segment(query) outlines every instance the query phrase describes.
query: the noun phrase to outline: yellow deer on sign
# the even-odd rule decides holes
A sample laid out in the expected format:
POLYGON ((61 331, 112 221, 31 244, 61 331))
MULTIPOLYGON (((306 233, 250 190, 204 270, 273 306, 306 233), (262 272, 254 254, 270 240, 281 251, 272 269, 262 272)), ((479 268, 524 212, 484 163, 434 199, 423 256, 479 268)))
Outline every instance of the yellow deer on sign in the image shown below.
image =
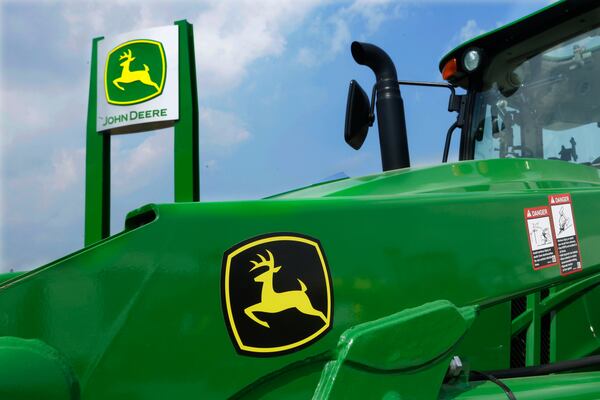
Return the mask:
POLYGON ((280 270, 281 266, 275 267, 274 259, 271 252, 267 249, 268 259, 259 254, 257 254, 261 261, 251 261, 254 266, 249 270, 251 271, 264 266, 268 267, 268 270, 255 277, 254 281, 262 283, 261 298, 261 302, 248 307, 244 310, 247 316, 259 324, 268 328, 270 327, 267 322, 259 319, 255 316, 254 312, 277 313, 289 309, 295 308, 302 313, 313 316, 319 316, 326 324, 327 320, 323 313, 313 307, 306 293, 307 287, 300 279, 297 279, 300 285, 300 290, 294 290, 283 292, 275 292, 273 286, 273 280, 274 274, 280 270))
POLYGON ((121 76, 113 80, 114 85, 121 90, 126 90, 118 83, 129 83, 139 81, 144 84, 155 87, 157 91, 161 91, 159 87, 156 83, 151 80, 149 73, 149 67, 145 64, 143 64, 145 70, 130 71, 130 63, 136 59, 132 55, 131 49, 129 49, 128 52, 125 52, 120 56, 119 61, 124 59, 126 60, 119 64, 122 68, 121 76))

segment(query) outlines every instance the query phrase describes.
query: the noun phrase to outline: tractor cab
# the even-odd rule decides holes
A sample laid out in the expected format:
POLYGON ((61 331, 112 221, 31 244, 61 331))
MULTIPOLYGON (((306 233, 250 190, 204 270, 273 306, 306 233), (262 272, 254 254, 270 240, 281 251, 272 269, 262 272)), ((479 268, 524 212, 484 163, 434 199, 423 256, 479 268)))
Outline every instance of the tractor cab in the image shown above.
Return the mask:
POLYGON ((518 24, 473 40, 446 56, 441 67, 449 81, 467 89, 469 98, 468 120, 463 129, 463 147, 461 153, 462 159, 530 158, 559 160, 600 167, 600 9, 592 2, 580 3, 563 2, 539 13, 526 23, 518 24), (564 20, 565 13, 572 17, 564 20), (563 22, 555 21, 560 16, 563 22))
MULTIPOLYGON (((594 1, 563 1, 550 6, 528 17, 480 36, 459 46, 441 59, 440 70, 452 93, 448 110, 458 112, 457 122, 448 130, 442 162, 446 162, 452 133, 459 127, 461 131, 459 160, 476 160, 506 158, 529 158, 566 161, 600 168, 600 6, 594 1), (463 88, 467 94, 456 95, 456 88, 463 88)), ((379 102, 389 101, 380 89, 390 87, 378 76, 370 106, 366 94, 355 88, 356 82, 352 81, 349 95, 346 122, 346 140, 353 148, 366 134, 366 129, 374 120, 373 102, 376 97, 384 171, 389 145, 406 143, 406 129, 401 105, 395 110, 396 118, 380 114, 393 113, 390 109, 379 109, 379 102), (399 121, 393 127, 389 127, 389 119, 399 121), (400 140, 392 138, 399 135, 400 140)), ((445 86, 434 83, 399 81, 399 85, 445 86)), ((401 167, 410 166, 407 149, 397 153, 406 154, 406 159, 395 164, 401 167)), ((353 44, 353 55, 358 63, 367 65, 356 57, 353 44)))

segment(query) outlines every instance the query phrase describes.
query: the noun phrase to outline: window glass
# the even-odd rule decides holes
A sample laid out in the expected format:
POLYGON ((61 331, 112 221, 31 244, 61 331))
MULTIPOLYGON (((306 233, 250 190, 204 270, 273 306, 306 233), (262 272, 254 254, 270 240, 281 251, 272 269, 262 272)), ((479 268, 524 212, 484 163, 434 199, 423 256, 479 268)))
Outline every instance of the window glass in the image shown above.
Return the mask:
POLYGON ((472 129, 475 136, 475 159, 519 157, 554 159, 600 166, 600 27, 587 32, 561 42, 557 45, 517 62, 505 55, 492 61, 484 73, 483 90, 476 95, 472 129))

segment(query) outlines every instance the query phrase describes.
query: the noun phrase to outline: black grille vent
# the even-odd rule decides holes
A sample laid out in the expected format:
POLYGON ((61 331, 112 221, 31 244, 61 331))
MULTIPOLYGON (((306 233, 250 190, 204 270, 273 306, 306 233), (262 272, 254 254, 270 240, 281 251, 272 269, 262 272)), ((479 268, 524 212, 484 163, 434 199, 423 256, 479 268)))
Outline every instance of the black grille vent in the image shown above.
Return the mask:
POLYGON ((526 343, 526 330, 523 330, 520 332, 511 339, 510 368, 516 368, 525 367, 526 343))
POLYGON ((521 296, 511 300, 511 319, 513 320, 517 317, 525 312, 526 308, 526 296, 521 296))

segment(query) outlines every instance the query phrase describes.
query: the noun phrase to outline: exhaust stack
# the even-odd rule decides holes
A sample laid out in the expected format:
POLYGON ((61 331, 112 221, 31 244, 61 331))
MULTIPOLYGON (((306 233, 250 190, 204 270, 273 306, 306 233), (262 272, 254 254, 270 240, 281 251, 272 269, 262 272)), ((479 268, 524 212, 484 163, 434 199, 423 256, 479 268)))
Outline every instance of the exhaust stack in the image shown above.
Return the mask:
POLYGON ((355 41, 351 45, 351 52, 354 59, 358 64, 364 65, 372 69, 376 77, 376 87, 377 99, 376 103, 380 142, 380 147, 383 170, 385 171, 408 167, 410 166, 406 126, 403 101, 401 97, 395 66, 388 54, 375 45, 355 41))

